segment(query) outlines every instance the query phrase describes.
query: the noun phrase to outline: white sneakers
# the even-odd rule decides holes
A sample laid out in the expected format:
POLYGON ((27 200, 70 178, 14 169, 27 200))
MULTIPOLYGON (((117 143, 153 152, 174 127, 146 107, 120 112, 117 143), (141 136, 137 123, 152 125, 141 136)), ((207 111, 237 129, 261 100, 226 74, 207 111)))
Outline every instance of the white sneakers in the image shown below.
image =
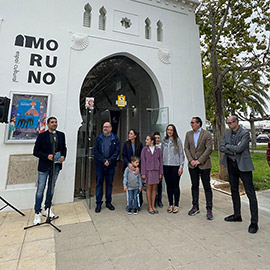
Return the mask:
POLYGON ((34 225, 40 224, 41 222, 41 213, 37 213, 39 214, 35 214, 34 219, 34 225))
MULTIPOLYGON (((43 213, 43 216, 48 217, 48 209, 49 211, 48 207, 43 213)), ((49 214, 50 218, 56 217, 55 216, 55 215, 52 210, 51 208, 50 211, 50 216, 49 214)))
MULTIPOLYGON (((39 214, 35 214, 33 224, 34 222, 34 225, 40 224, 41 222, 41 213, 37 213, 39 214)), ((51 208, 50 211, 50 218, 56 217, 55 216, 55 215, 52 210, 51 208)), ((47 217, 48 215, 48 209, 46 209, 45 211, 44 209, 43 216, 47 217)))

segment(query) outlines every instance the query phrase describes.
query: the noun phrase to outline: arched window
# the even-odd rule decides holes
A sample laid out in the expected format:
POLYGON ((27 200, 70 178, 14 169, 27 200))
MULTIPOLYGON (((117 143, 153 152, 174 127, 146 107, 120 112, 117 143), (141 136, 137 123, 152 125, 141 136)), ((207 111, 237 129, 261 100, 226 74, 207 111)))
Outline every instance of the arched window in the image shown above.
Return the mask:
POLYGON ((148 17, 145 21, 145 39, 151 39, 151 22, 149 18, 148 17))
POLYGON ((85 5, 84 9, 85 11, 84 10, 83 21, 83 26, 87 27, 91 27, 91 13, 92 9, 89 3, 85 5))
POLYGON ((105 30, 106 18, 106 10, 103 6, 99 11, 100 15, 99 16, 99 29, 101 30, 105 30))
POLYGON ((159 20, 157 23, 157 41, 163 41, 163 31, 162 27, 163 25, 161 21, 159 20))

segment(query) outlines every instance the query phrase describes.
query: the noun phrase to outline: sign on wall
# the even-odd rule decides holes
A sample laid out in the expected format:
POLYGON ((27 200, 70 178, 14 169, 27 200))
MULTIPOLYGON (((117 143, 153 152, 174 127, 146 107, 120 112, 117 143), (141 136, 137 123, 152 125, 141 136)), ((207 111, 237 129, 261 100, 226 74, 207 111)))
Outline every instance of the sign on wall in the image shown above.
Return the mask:
POLYGON ((85 107, 88 109, 93 110, 94 108, 94 97, 86 97, 85 100, 85 107))
POLYGON ((51 95, 49 94, 32 93, 18 92, 11 92, 11 104, 9 120, 9 125, 7 125, 6 132, 5 143, 34 143, 38 135, 46 130, 46 120, 49 113, 51 95))
POLYGON ((14 62, 12 76, 12 82, 19 83, 20 74, 22 69, 24 70, 27 66, 27 77, 24 77, 23 80, 30 84, 40 84, 51 85, 55 83, 56 79, 55 68, 57 67, 58 61, 57 51, 59 47, 58 42, 54 39, 46 39, 42 37, 31 36, 29 35, 20 34, 15 37, 14 45, 16 49, 14 56, 14 62), (25 57, 22 57, 22 55, 29 54, 28 59, 26 63, 25 57))
POLYGON ((126 100, 126 96, 122 95, 118 95, 118 97, 116 103, 118 107, 125 107, 127 103, 126 100))

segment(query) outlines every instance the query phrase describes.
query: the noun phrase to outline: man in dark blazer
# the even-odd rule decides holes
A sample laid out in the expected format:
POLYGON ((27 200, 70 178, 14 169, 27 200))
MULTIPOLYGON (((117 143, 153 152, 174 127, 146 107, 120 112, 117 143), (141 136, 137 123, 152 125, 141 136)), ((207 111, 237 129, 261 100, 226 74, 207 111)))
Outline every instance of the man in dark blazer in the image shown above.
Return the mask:
POLYGON ((115 207, 111 204, 112 198, 112 185, 115 172, 115 167, 117 164, 117 159, 119 155, 120 151, 120 143, 118 137, 112 133, 112 125, 108 122, 103 123, 103 132, 95 139, 94 146, 94 153, 96 169, 96 205, 95 212, 98 213, 101 211, 103 192, 103 183, 105 177, 106 185, 106 207, 110 210, 115 210, 115 207))
MULTIPOLYGON (((51 206, 51 202, 53 197, 54 189, 55 185, 59 172, 62 168, 62 164, 65 159, 67 151, 65 140, 65 134, 62 132, 56 130, 58 125, 56 117, 51 117, 47 119, 47 124, 48 130, 43 133, 39 134, 35 143, 33 154, 39 158, 38 169, 38 176, 37 189, 35 199, 35 210, 34 225, 41 224, 41 204, 43 200, 43 196, 46 185, 47 180, 49 176, 48 185, 51 185, 51 194, 49 194, 49 187, 47 190, 45 205, 45 210, 43 214, 44 216, 48 216, 48 210, 51 206), (54 178, 52 174, 53 167, 53 160, 55 160, 55 173, 54 178), (53 143, 55 146, 55 151, 56 155, 53 158, 53 143)), ((54 213, 50 209, 50 217, 54 217, 54 213)))
POLYGON ((245 190, 249 200, 250 205, 251 219, 251 223, 248 229, 249 233, 256 233, 258 229, 258 207, 256 195, 253 183, 253 177, 252 172, 254 169, 250 154, 249 149, 250 136, 248 131, 239 126, 239 122, 237 116, 232 116, 228 117, 227 122, 230 130, 226 132, 223 140, 220 147, 220 151, 225 154, 222 162, 224 166, 228 169, 229 180, 231 188, 232 200, 233 202, 234 214, 227 217, 223 220, 230 222, 242 222, 241 211, 241 207, 239 191, 239 179, 240 177, 244 185, 245 190))
POLYGON ((187 132, 185 140, 184 149, 188 160, 189 170, 192 186, 192 209, 187 213, 191 216, 195 215, 200 212, 199 209, 199 180, 201 176, 201 178, 205 193, 206 201, 206 206, 207 212, 206 216, 208 220, 213 220, 212 205, 212 191, 210 183, 210 179, 211 165, 210 155, 212 151, 212 137, 210 132, 205 130, 201 127, 202 125, 202 121, 200 117, 192 117, 191 123, 192 131, 187 132))

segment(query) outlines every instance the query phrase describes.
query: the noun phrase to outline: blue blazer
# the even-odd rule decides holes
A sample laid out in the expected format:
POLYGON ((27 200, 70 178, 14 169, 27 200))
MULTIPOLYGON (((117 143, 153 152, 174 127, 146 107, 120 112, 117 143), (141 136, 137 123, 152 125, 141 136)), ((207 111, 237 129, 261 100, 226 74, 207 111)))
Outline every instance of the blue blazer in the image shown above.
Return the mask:
MULTIPOLYGON (((48 130, 43 133, 40 133, 37 138, 35 144, 33 152, 33 155, 39 158, 38 169, 38 171, 44 172, 52 166, 52 161, 49 160, 48 157, 49 154, 52 154, 52 147, 50 139, 50 134, 48 130)), ((64 132, 56 131, 58 143, 58 149, 61 153, 61 157, 62 156, 66 157, 67 151, 65 140, 65 136, 64 132)), ((55 165, 60 166, 60 169, 62 169, 62 165, 61 163, 55 165)))
POLYGON ((107 158, 105 158, 104 153, 104 134, 102 133, 95 139, 94 146, 94 152, 95 162, 96 166, 107 168, 104 164, 107 159, 109 161, 109 165, 108 168, 111 168, 116 166, 117 164, 117 159, 119 155, 120 151, 120 143, 118 137, 112 133, 111 134, 111 140, 109 153, 109 157, 107 158))
MULTIPOLYGON (((128 141, 126 141, 123 146, 122 155, 122 157, 124 161, 123 172, 125 169, 131 161, 131 158, 134 154, 133 155, 133 150, 131 144, 129 147, 128 141)), ((143 146, 141 142, 140 143, 140 147, 139 149, 135 149, 135 154, 135 155, 139 157, 141 156, 141 152, 143 148, 143 146)))

